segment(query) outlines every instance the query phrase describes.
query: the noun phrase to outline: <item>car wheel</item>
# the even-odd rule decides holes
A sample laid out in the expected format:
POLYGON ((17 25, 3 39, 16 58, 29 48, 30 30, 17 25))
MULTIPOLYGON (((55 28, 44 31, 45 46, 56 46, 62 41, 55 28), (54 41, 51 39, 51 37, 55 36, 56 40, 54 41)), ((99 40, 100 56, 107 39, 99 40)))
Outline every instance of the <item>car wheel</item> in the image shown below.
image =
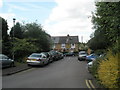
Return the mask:
POLYGON ((32 65, 28 64, 26 65, 30 66, 32 65))
POLYGON ((50 62, 50 61, 49 59, 46 64, 47 66, 50 62))
POLYGON ((83 60, 79 58, 79 61, 81 61, 83 60))
POLYGON ((43 67, 45 65, 44 61, 43 63, 43 67))

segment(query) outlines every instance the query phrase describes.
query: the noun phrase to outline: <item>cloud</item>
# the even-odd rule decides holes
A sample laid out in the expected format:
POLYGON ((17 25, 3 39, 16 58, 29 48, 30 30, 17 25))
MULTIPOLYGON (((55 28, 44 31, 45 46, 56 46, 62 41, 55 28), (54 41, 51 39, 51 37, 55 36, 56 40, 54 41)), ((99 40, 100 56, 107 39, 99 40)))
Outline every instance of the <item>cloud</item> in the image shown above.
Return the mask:
POLYGON ((3 5, 3 2, 4 1, 0 0, 0 9, 3 5))
POLYGON ((55 0, 4 0, 4 2, 53 2, 55 0))
POLYGON ((93 32, 92 27, 91 18, 89 18, 87 17, 91 16, 91 12, 95 10, 95 8, 94 1, 89 1, 89 2, 85 0, 86 1, 81 0, 83 1, 77 0, 55 0, 55 1, 57 4, 58 5, 54 8, 53 9, 48 19, 46 19, 44 26, 44 28, 49 34, 54 36, 59 35, 59 36, 62 35, 68 35, 66 34, 74 35, 78 35, 79 37, 80 40, 81 36, 83 36, 84 40, 85 43, 88 39, 90 39, 89 37, 92 32, 93 32))
POLYGON ((10 12, 14 9, 16 9, 22 11, 29 11, 30 9, 20 6, 12 4, 7 4, 9 7, 8 11, 10 12))
POLYGON ((33 10, 42 10, 46 11, 50 9, 45 7, 44 7, 40 5, 32 4, 30 1, 29 3, 25 3, 22 5, 24 5, 29 8, 30 8, 31 12, 33 10))
POLYGON ((20 16, 22 17, 16 15, 15 13, 0 13, 0 16, 6 20, 7 20, 8 25, 9 29, 10 30, 13 26, 13 18, 16 18, 16 21, 14 22, 18 22, 22 24, 23 24, 24 21, 28 21, 28 19, 24 17, 20 16))

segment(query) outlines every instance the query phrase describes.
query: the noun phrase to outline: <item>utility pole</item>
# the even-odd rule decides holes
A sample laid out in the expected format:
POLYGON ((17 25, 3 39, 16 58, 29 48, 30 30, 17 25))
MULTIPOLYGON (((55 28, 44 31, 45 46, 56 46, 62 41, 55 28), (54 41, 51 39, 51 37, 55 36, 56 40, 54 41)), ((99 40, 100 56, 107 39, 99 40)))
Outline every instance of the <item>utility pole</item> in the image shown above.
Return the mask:
MULTIPOLYGON (((14 33, 14 32, 15 20, 17 19, 13 18, 13 32, 12 35, 13 33, 12 37, 14 43, 14 33)), ((12 55, 13 57, 13 61, 14 59, 14 50, 12 55)), ((14 45, 13 43, 13 48, 14 46, 14 45)))
POLYGON ((83 44, 83 36, 81 36, 81 41, 83 44))

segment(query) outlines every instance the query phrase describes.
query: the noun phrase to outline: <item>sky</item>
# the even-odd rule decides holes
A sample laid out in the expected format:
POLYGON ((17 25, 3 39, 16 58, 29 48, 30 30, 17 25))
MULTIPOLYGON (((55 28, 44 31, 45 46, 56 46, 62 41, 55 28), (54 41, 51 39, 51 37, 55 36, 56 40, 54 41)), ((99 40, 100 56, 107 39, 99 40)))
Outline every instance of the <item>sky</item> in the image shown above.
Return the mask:
POLYGON ((29 23, 34 22, 37 20, 37 23, 41 24, 46 32, 52 36, 67 36, 68 34, 71 36, 79 36, 79 40, 81 43, 81 37, 83 37, 83 42, 87 42, 90 38, 90 35, 95 31, 91 28, 93 27, 91 20, 92 12, 96 11, 95 10, 95 4, 94 0, 56 0, 19 0, 21 1, 15 0, 0 0, 0 16, 5 19, 6 19, 8 23, 9 29, 13 26, 13 18, 16 18, 16 22, 20 22, 21 24, 25 23, 29 23))

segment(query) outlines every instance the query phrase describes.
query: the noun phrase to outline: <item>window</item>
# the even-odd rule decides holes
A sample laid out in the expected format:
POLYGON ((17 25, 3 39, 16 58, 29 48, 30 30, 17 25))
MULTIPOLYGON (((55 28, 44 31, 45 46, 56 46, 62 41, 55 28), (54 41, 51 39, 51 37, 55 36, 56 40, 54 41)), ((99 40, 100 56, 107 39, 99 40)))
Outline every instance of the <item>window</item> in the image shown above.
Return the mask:
POLYGON ((42 54, 38 55, 39 54, 34 54, 29 56, 30 57, 42 57, 42 54))
POLYGON ((61 44, 61 48, 65 48, 65 44, 61 44))
POLYGON ((71 44, 71 48, 75 48, 75 44, 71 44))
POLYGON ((56 47, 54 43, 53 48, 54 50, 56 47))

